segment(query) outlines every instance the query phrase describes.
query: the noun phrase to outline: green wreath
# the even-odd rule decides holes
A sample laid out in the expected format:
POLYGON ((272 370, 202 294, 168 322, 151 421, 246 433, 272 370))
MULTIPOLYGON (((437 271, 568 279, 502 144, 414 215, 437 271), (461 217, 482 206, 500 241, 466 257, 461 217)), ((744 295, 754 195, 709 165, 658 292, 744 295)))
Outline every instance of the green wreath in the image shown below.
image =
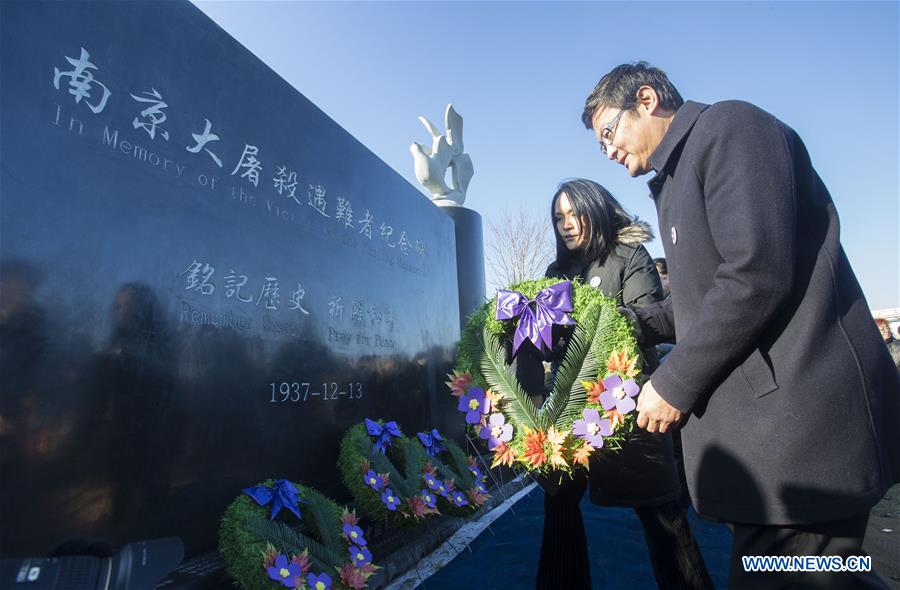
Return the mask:
MULTIPOLYGON (((272 590, 278 588, 354 590, 365 588, 369 577, 379 568, 373 564, 355 513, 347 511, 313 488, 291 483, 296 490, 304 517, 298 518, 288 511, 282 509, 270 517, 268 507, 261 506, 245 493, 236 498, 222 516, 219 533, 219 549, 225 560, 228 572, 242 590, 272 590)), ((255 488, 273 487, 277 482, 268 480, 255 488)))
POLYGON ((462 517, 470 515, 489 499, 485 484, 485 477, 477 467, 475 459, 466 455, 454 441, 440 438, 442 449, 430 454, 422 442, 423 432, 417 438, 393 437, 390 443, 379 448, 378 439, 373 443, 372 436, 365 424, 357 424, 348 431, 340 445, 339 465, 343 481, 360 511, 372 520, 395 526, 409 526, 431 515, 447 514, 462 517))
MULTIPOLYGON (((519 325, 519 318, 496 320, 498 299, 495 295, 470 317, 458 347, 455 369, 448 384, 453 395, 460 398, 459 409, 464 412, 475 434, 486 440, 494 455, 493 465, 521 466, 527 470, 542 473, 557 470, 569 472, 580 466, 588 468, 590 459, 600 453, 618 450, 633 426, 633 399, 640 387, 638 380, 642 361, 632 327, 618 311, 616 301, 580 281, 570 281, 571 309, 566 312, 575 325, 561 364, 556 371, 551 392, 539 409, 527 395, 506 362, 505 342, 512 342, 519 325)), ((511 286, 507 291, 516 291, 532 304, 539 293, 550 287, 561 288, 559 279, 546 278, 526 281, 511 286)), ((521 346, 532 346, 527 340, 521 346)))

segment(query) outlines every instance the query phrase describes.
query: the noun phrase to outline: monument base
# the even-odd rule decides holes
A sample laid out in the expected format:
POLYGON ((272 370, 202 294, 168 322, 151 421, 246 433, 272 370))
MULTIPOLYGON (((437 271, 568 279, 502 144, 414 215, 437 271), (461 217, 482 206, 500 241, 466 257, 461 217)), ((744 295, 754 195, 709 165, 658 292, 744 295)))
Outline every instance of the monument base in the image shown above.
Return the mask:
POLYGON ((441 210, 454 220, 455 226, 457 269, 457 277, 459 293, 459 309, 461 330, 466 325, 469 316, 477 310, 485 301, 485 279, 482 219, 480 215, 473 210, 460 206, 440 206, 441 210))

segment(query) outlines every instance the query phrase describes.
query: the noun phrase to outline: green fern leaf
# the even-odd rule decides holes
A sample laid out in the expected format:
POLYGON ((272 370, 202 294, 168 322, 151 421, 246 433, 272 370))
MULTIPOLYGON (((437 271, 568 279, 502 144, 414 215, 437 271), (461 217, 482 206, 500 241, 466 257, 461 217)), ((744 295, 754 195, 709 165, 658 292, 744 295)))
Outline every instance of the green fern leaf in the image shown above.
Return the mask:
POLYGON ((342 545, 339 533, 341 529, 340 514, 335 512, 332 501, 315 490, 306 488, 304 496, 305 504, 304 512, 307 516, 303 521, 313 528, 324 545, 331 548, 336 548, 342 545))
POLYGON ((586 392, 578 380, 585 371, 585 364, 600 318, 600 306, 595 304, 589 306, 585 311, 567 347, 566 353, 554 381, 553 391, 542 409, 542 418, 546 424, 560 426, 560 418, 566 409, 571 405, 583 405, 586 398, 586 392))
POLYGON ((386 473, 389 475, 390 485, 394 492, 403 497, 409 497, 419 490, 413 488, 408 477, 404 474, 383 454, 379 452, 376 452, 371 455, 370 459, 374 466, 377 473, 386 473))
POLYGON ((535 406, 504 362, 505 352, 498 340, 486 327, 483 331, 484 354, 482 358, 481 369, 489 385, 496 394, 505 400, 507 410, 518 424, 534 430, 538 429, 540 423, 535 406))
POLYGON ((281 522, 273 521, 257 516, 249 516, 246 525, 247 530, 270 542, 280 551, 288 555, 302 553, 306 548, 309 552, 309 557, 314 566, 321 571, 330 571, 334 568, 339 568, 345 560, 341 554, 304 534, 297 531, 281 522))
POLYGON ((415 494, 419 490, 413 488, 418 488, 420 481, 423 467, 428 460, 427 454, 423 446, 417 440, 409 439, 404 441, 404 447, 406 462, 406 472, 410 485, 411 491, 410 496, 415 494))
POLYGON ((451 456, 454 470, 458 473, 456 481, 466 487, 472 487, 475 483, 475 478, 469 470, 468 465, 468 457, 465 453, 454 441, 451 440, 446 443, 447 450, 451 456))
POLYGON ((622 318, 614 305, 603 305, 600 317, 599 329, 592 343, 591 348, 593 353, 596 358, 605 360, 609 358, 613 352, 618 340, 617 335, 622 318))
POLYGON ((600 307, 597 327, 577 379, 572 387, 572 395, 567 406, 561 413, 559 420, 561 426, 566 427, 581 417, 581 410, 586 400, 587 393, 580 381, 594 381, 602 369, 601 362, 608 359, 616 345, 617 336, 616 322, 620 316, 614 305, 608 304, 600 307))

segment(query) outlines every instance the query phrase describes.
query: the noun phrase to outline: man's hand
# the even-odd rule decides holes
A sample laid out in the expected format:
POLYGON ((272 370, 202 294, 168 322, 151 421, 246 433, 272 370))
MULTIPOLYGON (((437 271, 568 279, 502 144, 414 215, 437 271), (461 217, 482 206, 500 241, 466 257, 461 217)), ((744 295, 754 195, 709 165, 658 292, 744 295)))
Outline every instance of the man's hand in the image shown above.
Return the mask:
POLYGON ((669 404, 657 393, 651 381, 647 381, 643 387, 637 402, 637 408, 638 414, 637 425, 652 433, 658 432, 665 433, 670 425, 679 423, 683 416, 682 412, 669 404))

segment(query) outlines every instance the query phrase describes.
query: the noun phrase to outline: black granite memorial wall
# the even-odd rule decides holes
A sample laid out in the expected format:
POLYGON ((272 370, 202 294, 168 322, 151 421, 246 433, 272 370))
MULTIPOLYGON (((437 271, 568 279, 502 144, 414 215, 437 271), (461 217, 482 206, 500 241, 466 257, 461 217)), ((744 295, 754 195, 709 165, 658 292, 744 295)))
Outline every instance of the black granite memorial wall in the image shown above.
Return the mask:
POLYGON ((0 556, 46 553, 68 538, 104 539, 114 547, 135 539, 178 534, 191 554, 215 547, 218 516, 243 487, 270 477, 286 477, 311 485, 340 500, 345 498, 335 466, 340 436, 363 417, 398 419, 407 435, 435 426, 453 434, 452 401, 440 388, 450 367, 459 326, 453 222, 419 192, 191 4, 178 2, 0 2, 0 539, 0 556))

